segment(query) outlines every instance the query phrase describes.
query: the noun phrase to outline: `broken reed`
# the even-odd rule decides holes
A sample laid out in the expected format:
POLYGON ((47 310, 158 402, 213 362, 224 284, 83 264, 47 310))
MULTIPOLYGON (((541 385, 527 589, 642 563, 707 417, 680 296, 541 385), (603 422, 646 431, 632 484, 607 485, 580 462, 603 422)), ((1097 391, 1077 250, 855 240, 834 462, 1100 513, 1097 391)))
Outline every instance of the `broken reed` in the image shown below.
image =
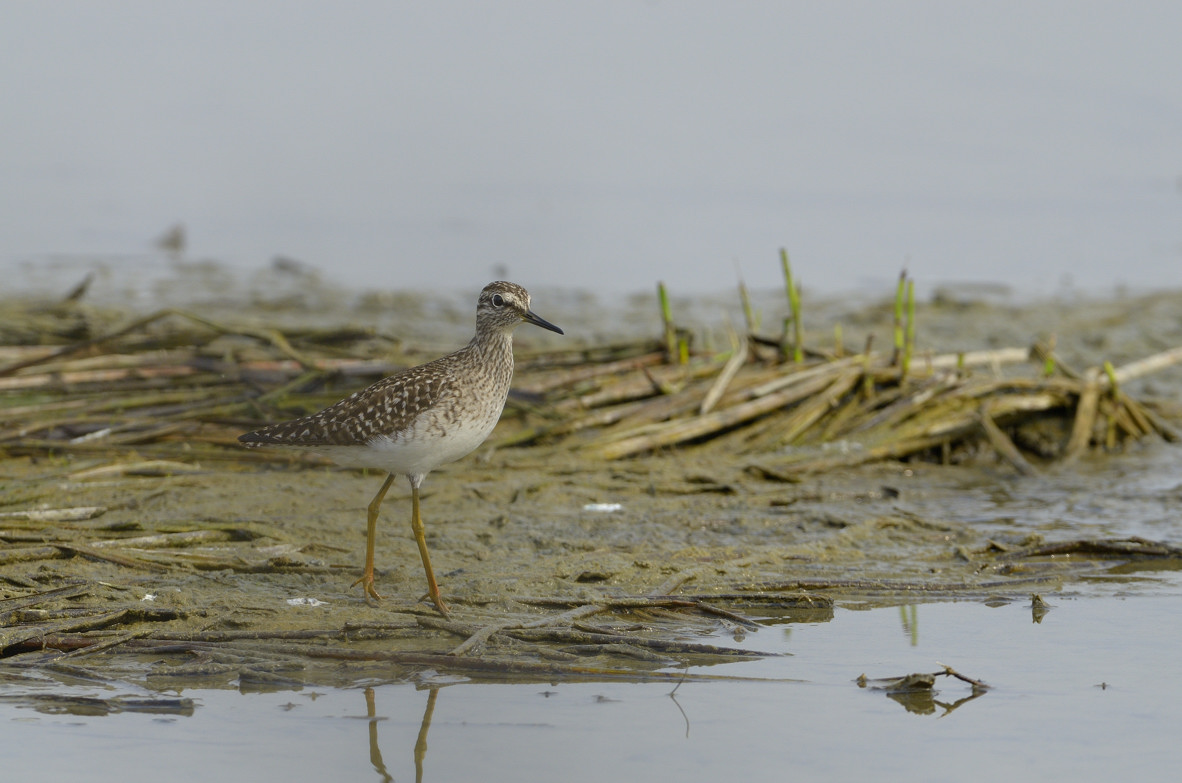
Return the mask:
MULTIPOLYGON (((1128 393, 1127 381, 1182 361, 1181 347, 1123 366, 1074 371, 1055 356, 1052 345, 927 356, 919 361, 914 354, 916 325, 914 285, 903 276, 895 304, 902 349, 887 358, 873 352, 872 334, 857 354, 844 351, 839 327, 834 330, 835 351, 805 350, 802 337, 795 340, 791 362, 783 351, 783 340, 748 332, 732 334, 730 351, 717 355, 691 353, 684 332, 674 325, 667 289, 659 287, 666 338, 519 354, 516 390, 496 439, 503 445, 543 442, 579 450, 580 455, 616 458, 711 440, 730 454, 773 454, 794 472, 934 451, 946 454, 960 445, 982 443, 1019 465, 1006 443, 1023 424, 1050 415, 1066 422, 1069 433, 1056 455, 1069 462, 1093 444, 1109 447, 1151 433, 1176 437, 1159 415, 1128 393), (841 452, 784 451, 785 447, 837 442, 847 444, 841 452), (1016 377, 999 369, 1027 363, 1034 356, 1036 377, 1016 377)), ((397 341, 389 342, 390 361, 370 359, 377 335, 364 329, 264 329, 224 324, 180 311, 162 311, 61 345, 0 346, 0 446, 8 455, 73 454, 91 459, 243 462, 309 460, 280 453, 245 452, 237 447, 235 436, 261 423, 310 412, 405 366, 422 362, 422 355, 407 357, 397 341)), ((46 317, 69 319, 66 311, 46 317)))
MULTIPOLYGON (((595 425, 566 422, 549 433, 603 458, 616 459, 679 445, 714 440, 730 455, 775 453, 784 471, 809 471, 936 451, 947 457, 951 449, 980 444, 990 448, 1023 473, 1035 472, 1010 437, 1029 423, 1035 436, 1045 415, 1058 416, 1072 436, 1047 458, 1074 459, 1091 443, 1109 446, 1154 433, 1176 441, 1174 430, 1146 407, 1123 392, 1116 394, 1109 376, 1097 372, 1086 382, 1064 377, 1040 378, 998 376, 995 368, 1029 361, 1028 349, 1012 348, 929 357, 922 371, 914 368, 908 379, 888 358, 867 354, 800 365, 745 364, 739 371, 700 373, 685 378, 674 393, 653 396, 651 382, 647 392, 615 400, 615 406, 583 415, 595 425), (786 446, 820 445, 837 441, 848 444, 841 452, 783 451, 786 446), (696 404, 707 393, 715 402, 708 407, 696 404)), ((1182 360, 1182 349, 1113 370, 1111 379, 1138 377, 1152 363, 1171 364, 1182 360)), ((647 374, 658 377, 655 367, 647 374)))
MULTIPOLYGON (((929 356, 921 369, 914 366, 917 325, 915 283, 903 269, 896 285, 893 310, 893 351, 888 360, 873 354, 871 334, 861 355, 845 357, 840 323, 834 326, 834 353, 813 352, 814 361, 805 362, 799 285, 794 279, 786 250, 780 252, 790 310, 779 343, 779 357, 790 364, 751 361, 745 343, 741 349, 732 339, 732 351, 724 364, 696 361, 675 379, 654 368, 643 370, 646 381, 605 387, 569 402, 597 411, 579 422, 568 422, 515 439, 522 443, 546 433, 561 440, 581 431, 579 445, 610 460, 677 445, 716 439, 734 453, 762 453, 794 445, 821 444, 841 440, 860 444, 860 453, 840 458, 786 459, 804 469, 906 456, 935 449, 947 458, 953 448, 981 442, 1022 473, 1035 472, 1009 434, 1049 413, 1071 421, 1070 434, 1060 445, 1056 456, 1073 461, 1091 442, 1108 447, 1155 432, 1171 441, 1178 437, 1171 427, 1144 405, 1121 394, 1117 381, 1122 372, 1109 365, 1089 373, 1089 384, 1061 364, 1045 346, 929 356), (999 376, 999 367, 1028 362, 1041 360, 1042 380, 999 376), (1061 375, 1044 375, 1051 368, 1058 368, 1061 375), (982 367, 991 373, 974 377, 982 367)), ((1157 369, 1182 360, 1182 348, 1145 360, 1157 369)), ((740 283, 739 296, 748 324, 752 323, 745 286, 740 283)), ((752 333, 750 338, 756 346, 768 342, 752 333)), ((1137 368, 1128 367, 1129 378, 1142 374, 1137 368)))

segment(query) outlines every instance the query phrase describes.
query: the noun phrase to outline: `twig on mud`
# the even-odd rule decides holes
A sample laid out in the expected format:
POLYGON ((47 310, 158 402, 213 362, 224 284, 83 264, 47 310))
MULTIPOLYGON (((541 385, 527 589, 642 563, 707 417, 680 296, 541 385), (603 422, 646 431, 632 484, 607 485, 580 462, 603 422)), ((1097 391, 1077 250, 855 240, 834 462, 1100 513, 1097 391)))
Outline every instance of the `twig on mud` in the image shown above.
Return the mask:
POLYGON ((160 533, 151 535, 120 539, 107 539, 93 542, 90 546, 96 548, 119 547, 130 547, 138 549, 169 547, 181 547, 214 542, 223 542, 235 539, 235 535, 229 531, 220 529, 199 529, 195 530, 169 533, 160 533))
POLYGON ((519 624, 515 621, 508 621, 486 625, 475 629, 469 625, 432 617, 422 616, 417 618, 419 623, 425 627, 448 631, 460 635, 467 635, 468 639, 447 653, 453 656, 462 656, 482 648, 493 635, 519 624))
POLYGON ((88 655, 112 649, 134 639, 142 638, 151 635, 152 631, 148 630, 122 633, 91 645, 77 648, 60 656, 57 660, 69 659, 88 655))
POLYGON ((0 599, 0 618, 11 612, 32 607, 49 601, 73 598, 89 593, 92 589, 91 584, 78 584, 44 591, 29 595, 0 599))
POLYGON ((1149 559, 1155 558, 1170 559, 1182 558, 1182 548, 1165 543, 1133 536, 1120 539, 1082 539, 1045 543, 1006 552, 1000 555, 999 559, 1008 560, 1069 554, 1086 556, 1149 559))
POLYGON ((65 552, 76 555, 80 555, 92 559, 105 561, 130 568, 141 568, 158 572, 163 572, 171 570, 170 566, 119 554, 115 552, 98 550, 92 547, 74 543, 54 543, 53 546, 65 552))
MULTIPOLYGON (((181 615, 179 611, 168 609, 150 609, 136 607, 82 617, 35 625, 28 625, 0 629, 0 651, 6 652, 27 647, 32 643, 34 647, 55 647, 51 639, 68 634, 77 634, 135 622, 154 622, 178 619, 181 615)), ((103 640, 90 639, 85 647, 103 640)))
POLYGON ((748 352, 748 342, 745 334, 736 334, 732 327, 730 331, 732 343, 732 352, 719 375, 709 389, 698 410, 700 416, 710 412, 718 403, 739 370, 747 360, 748 352))
POLYGON ((30 509, 19 511, 13 511, 0 513, 0 520, 22 520, 42 523, 47 522, 65 522, 89 520, 100 516, 108 510, 106 506, 85 506, 81 507, 43 509, 30 509))
POLYGON ((1022 475, 1027 476, 1036 475, 1038 471, 1023 457, 1011 439, 999 428, 990 414, 988 402, 982 402, 979 412, 979 420, 988 441, 1000 456, 1022 475))
MULTIPOLYGON (((491 624, 475 630, 464 631, 472 634, 467 640, 449 652, 449 655, 462 656, 480 648, 496 634, 513 629, 522 629, 535 628, 571 622, 576 619, 607 610, 603 606, 592 604, 580 606, 559 614, 533 621, 509 621, 491 624)), ((420 623, 449 630, 445 625, 432 618, 420 618, 420 623)))
POLYGON ((8 548, 0 552, 0 566, 18 562, 27 562, 46 559, 54 559, 67 557, 71 554, 64 551, 59 546, 39 546, 31 547, 8 548))
POLYGON ((72 343, 50 353, 17 362, 0 368, 0 377, 14 374, 20 370, 52 361, 97 346, 105 344, 138 331, 170 316, 177 316, 205 327, 218 334, 238 334, 254 337, 271 343, 282 353, 308 369, 313 369, 314 365, 291 346, 286 337, 278 329, 230 328, 189 312, 171 308, 166 308, 136 320, 116 331, 72 343))
POLYGON ((701 567, 692 569, 685 569, 674 574, 648 594, 651 596, 667 596, 683 584, 694 579, 698 574, 701 567))

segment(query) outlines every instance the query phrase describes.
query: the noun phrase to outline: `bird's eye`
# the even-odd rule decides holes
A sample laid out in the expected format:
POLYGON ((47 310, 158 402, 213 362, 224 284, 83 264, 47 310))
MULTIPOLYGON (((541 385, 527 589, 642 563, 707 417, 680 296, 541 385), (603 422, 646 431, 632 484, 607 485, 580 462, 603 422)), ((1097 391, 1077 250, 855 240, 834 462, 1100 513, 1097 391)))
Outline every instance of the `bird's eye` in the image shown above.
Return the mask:
POLYGON ((504 305, 504 301, 503 297, 499 294, 495 294, 492 298, 492 304, 496 307, 501 307, 504 305))

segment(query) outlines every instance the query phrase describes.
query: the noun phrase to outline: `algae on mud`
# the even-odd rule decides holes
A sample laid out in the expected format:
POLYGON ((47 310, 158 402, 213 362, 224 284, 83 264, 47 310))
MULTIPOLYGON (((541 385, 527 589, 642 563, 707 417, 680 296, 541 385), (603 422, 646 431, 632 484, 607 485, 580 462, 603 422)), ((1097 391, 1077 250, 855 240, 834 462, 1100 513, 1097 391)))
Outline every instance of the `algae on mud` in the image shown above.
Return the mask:
MULTIPOLYGON (((1001 596, 1016 600, 1110 568, 1112 562, 1089 557, 1057 560, 1040 547, 1047 532, 1031 526, 1006 533, 915 513, 898 495, 927 459, 962 462, 993 479, 1019 462, 995 462, 992 449, 1009 440, 1037 470, 1085 436, 1102 449, 1119 445, 1119 434, 1172 433, 1167 404, 1158 413, 1098 375, 1073 387, 1061 378, 998 378, 998 366, 973 371, 915 357, 906 378, 872 357, 816 358, 800 366, 765 354, 737 367, 713 410, 699 410, 731 357, 697 353, 688 366, 667 365, 658 345, 647 340, 522 352, 515 397, 489 448, 431 476, 427 535, 457 616, 444 623, 421 603, 404 488, 388 500, 379 529, 379 572, 389 598, 375 609, 348 590, 364 540, 363 510, 375 477, 332 468, 322 459, 248 453, 233 446, 235 436, 262 421, 310 411, 398 366, 428 358, 364 325, 334 328, 234 326, 226 312, 196 317, 93 315, 73 302, 43 309, 42 346, 18 329, 21 345, 0 346, 0 471, 0 654, 9 665, 86 665, 118 676, 344 683, 367 672, 427 667, 479 676, 540 678, 654 676, 674 662, 725 662, 737 651, 683 638, 754 633, 749 616, 813 622, 828 618, 834 600, 852 604, 1001 596), (813 391, 693 436, 694 441, 636 458, 606 462, 584 446, 646 416, 654 428, 680 426, 768 397, 735 392, 775 383, 813 391), (851 467, 876 447, 848 436, 828 447, 821 442, 862 411, 896 432, 940 403, 965 419, 910 453, 912 462, 851 467), (953 394, 975 383, 1010 398, 1025 385, 1056 399, 1035 416, 980 408, 981 391, 966 408, 953 394), (1074 426, 1089 387, 1104 425, 1074 426), (804 479, 802 457, 829 471, 804 479), (818 445, 784 446, 805 435, 818 445)), ((1162 310, 1160 298, 1106 306, 1129 322, 1162 310)), ((1131 544, 1123 554, 1178 560, 1177 550, 1131 544)), ((1128 347, 1109 345, 1105 353, 1129 363, 1128 347)), ((1061 336, 1058 367, 1075 358, 1061 336)))

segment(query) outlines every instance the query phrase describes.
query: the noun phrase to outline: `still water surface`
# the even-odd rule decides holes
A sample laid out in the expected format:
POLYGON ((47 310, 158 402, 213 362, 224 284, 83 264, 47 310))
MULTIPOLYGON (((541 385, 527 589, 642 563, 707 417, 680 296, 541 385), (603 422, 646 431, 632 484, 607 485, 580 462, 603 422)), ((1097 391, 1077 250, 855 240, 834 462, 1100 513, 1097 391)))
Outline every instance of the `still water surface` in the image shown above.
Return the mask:
POLYGON ((184 692, 198 704, 190 716, 125 713, 96 717, 38 711, 30 696, 42 690, 102 696, 135 695, 137 689, 67 688, 50 681, 7 682, 0 690, 0 748, 12 779, 169 780, 409 780, 419 768, 424 781, 609 780, 675 779, 682 781, 817 779, 935 780, 1055 779, 1108 780, 1121 776, 1144 781, 1173 779, 1182 755, 1176 739, 1182 724, 1182 688, 1177 651, 1182 644, 1177 578, 1153 596, 1051 599, 1053 609, 1037 623, 1025 601, 991 607, 981 603, 950 603, 868 610, 839 609, 830 623, 765 627, 744 643, 791 655, 701 671, 749 679, 722 682, 648 683, 480 684, 360 684, 354 689, 319 688, 263 693, 208 689, 184 692), (933 700, 910 703, 858 685, 855 679, 939 671, 944 663, 993 687, 975 698, 969 685, 941 676, 933 700))

